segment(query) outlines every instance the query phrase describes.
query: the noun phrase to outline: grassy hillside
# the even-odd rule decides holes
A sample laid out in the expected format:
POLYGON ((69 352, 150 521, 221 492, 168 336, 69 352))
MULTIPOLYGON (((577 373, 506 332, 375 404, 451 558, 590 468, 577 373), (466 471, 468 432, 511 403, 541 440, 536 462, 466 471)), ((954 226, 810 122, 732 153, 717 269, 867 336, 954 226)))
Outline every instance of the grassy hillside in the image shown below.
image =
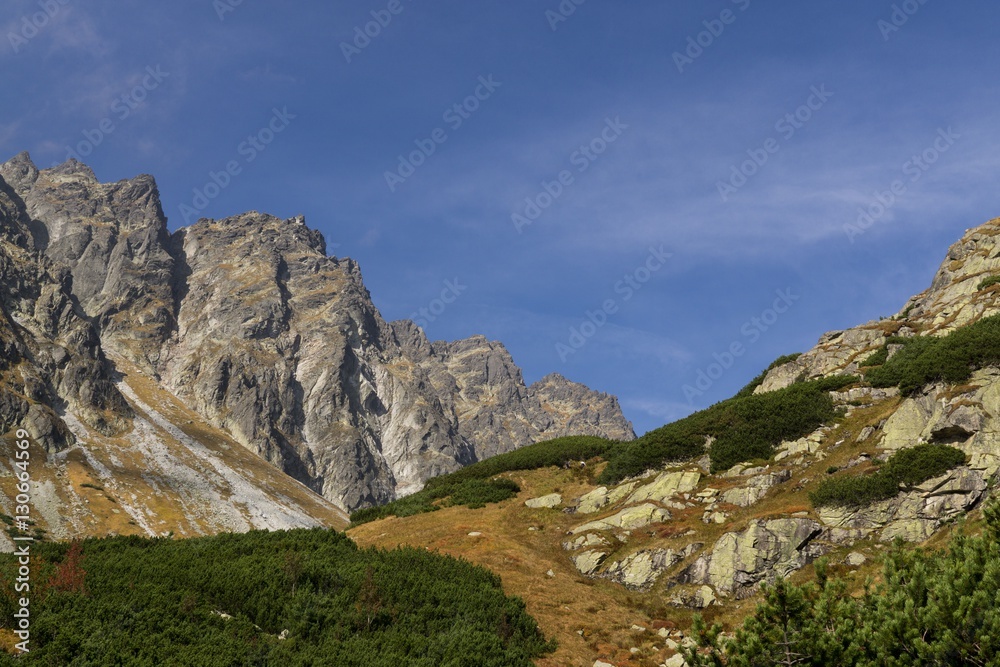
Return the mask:
POLYGON ((858 382, 855 376, 838 376, 802 383, 756 396, 748 391, 628 442, 616 442, 594 437, 568 437, 539 443, 482 461, 453 473, 430 480, 423 491, 383 506, 363 509, 353 513, 351 518, 354 525, 391 516, 403 517, 438 510, 441 506, 460 505, 475 508, 490 502, 499 502, 515 495, 520 489, 508 479, 493 479, 501 473, 563 465, 599 457, 608 462, 597 482, 603 484, 613 484, 672 462, 689 460, 705 453, 708 440, 713 439, 710 455, 713 471, 723 470, 743 461, 769 458, 781 441, 802 437, 838 416, 828 392, 858 382))
MULTIPOLYGON (((410 548, 389 551, 360 549, 343 534, 319 529, 271 533, 263 532, 183 540, 118 537, 74 544, 34 544, 31 653, 18 660, 0 652, 0 665, 265 665, 464 666, 528 666, 533 658, 551 649, 518 599, 504 596, 498 577, 467 562, 410 548)), ((15 609, 11 577, 0 582, 0 623, 9 628, 15 609)), ((15 572, 15 558, 0 556, 0 572, 15 572)))

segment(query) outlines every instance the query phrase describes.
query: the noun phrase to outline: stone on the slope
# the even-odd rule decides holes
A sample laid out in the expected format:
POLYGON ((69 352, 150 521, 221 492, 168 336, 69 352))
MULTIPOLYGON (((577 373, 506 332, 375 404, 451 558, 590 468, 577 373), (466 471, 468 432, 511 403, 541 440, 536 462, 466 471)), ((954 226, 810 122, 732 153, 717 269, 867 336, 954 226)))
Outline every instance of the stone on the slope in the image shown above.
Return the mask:
POLYGON ((773 472, 753 477, 749 479, 746 486, 728 490, 721 495, 721 502, 727 503, 743 507, 747 507, 756 503, 766 495, 769 489, 778 484, 788 480, 791 476, 791 470, 779 470, 773 472))
POLYGON ((582 574, 587 575, 594 573, 607 557, 608 553, 594 550, 589 550, 575 553, 569 557, 575 566, 582 574))
POLYGON ((577 534, 594 530, 603 530, 620 529, 626 531, 634 530, 650 524, 662 522, 670 519, 670 512, 652 503, 645 503, 637 506, 631 506, 621 510, 615 514, 606 518, 586 523, 571 529, 570 534, 577 534))
POLYGON ((610 543, 606 539, 597 534, 592 533, 588 533, 562 543, 563 549, 571 551, 589 547, 602 546, 606 546, 610 543))
POLYGON ((553 508, 561 504, 562 500, 561 494, 554 493, 525 501, 525 505, 530 508, 553 508))
POLYGON ((657 476, 653 482, 639 487, 630 495, 627 502, 634 503, 649 501, 664 502, 680 494, 691 492, 697 487, 701 479, 701 473, 690 471, 667 471, 657 476))
POLYGON ((743 531, 726 533, 716 542, 710 553, 699 558, 681 574, 680 583, 706 584, 725 594, 733 594, 740 598, 756 590, 758 583, 780 576, 785 576, 806 565, 825 552, 826 548, 813 542, 823 531, 821 525, 809 519, 790 518, 786 519, 755 520, 743 531))

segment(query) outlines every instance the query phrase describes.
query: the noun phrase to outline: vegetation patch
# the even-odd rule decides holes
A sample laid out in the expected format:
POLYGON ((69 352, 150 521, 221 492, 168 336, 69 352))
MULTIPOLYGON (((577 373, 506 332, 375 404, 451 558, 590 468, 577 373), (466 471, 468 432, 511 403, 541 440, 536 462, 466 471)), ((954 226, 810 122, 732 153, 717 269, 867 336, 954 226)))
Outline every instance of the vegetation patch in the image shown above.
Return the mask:
POLYGON ((842 477, 825 480, 816 491, 809 495, 814 506, 865 507, 877 502, 895 497, 900 492, 900 486, 911 487, 938 476, 965 463, 966 459, 964 452, 951 446, 936 444, 925 444, 898 451, 874 474, 842 477))
POLYGON ((683 419, 650 432, 634 441, 617 445, 604 456, 610 462, 598 479, 600 483, 611 484, 672 462, 684 461, 704 453, 707 438, 714 438, 710 451, 712 472, 724 471, 738 463, 754 459, 769 459, 782 441, 800 438, 839 416, 829 392, 856 383, 858 378, 851 376, 834 376, 829 378, 797 383, 782 389, 757 395, 738 396, 719 403, 683 419))
POLYGON ((577 461, 585 461, 604 454, 615 445, 614 441, 592 436, 572 436, 541 442, 481 461, 454 472, 429 480, 422 491, 381 506, 358 510, 351 514, 352 524, 359 524, 391 516, 404 517, 440 509, 441 505, 464 505, 473 509, 511 498, 521 490, 512 480, 494 478, 501 473, 522 470, 530 470, 553 466, 560 466, 577 461))
POLYGON ((709 628, 698 618, 693 632, 699 645, 685 651, 688 664, 697 667, 788 665, 822 665, 830 667, 880 667, 890 665, 1000 665, 1000 597, 996 593, 1000 584, 1000 512, 995 504, 986 509, 987 529, 981 536, 956 536, 944 552, 896 546, 886 557, 879 586, 869 586, 860 597, 852 595, 846 580, 829 577, 825 562, 816 563, 817 581, 798 586, 782 580, 764 590, 763 600, 730 640, 723 636, 719 625, 709 628))
POLYGON ((1000 363, 1000 315, 982 319, 974 324, 957 329, 942 337, 926 336, 892 339, 891 343, 901 343, 904 347, 890 359, 886 358, 877 363, 880 359, 874 355, 862 364, 875 366, 865 371, 865 378, 872 386, 881 387, 898 386, 902 393, 909 395, 931 383, 941 381, 956 384, 967 381, 975 370, 991 365, 1000 363))
POLYGON ((994 285, 1000 284, 1000 275, 994 275, 988 277, 981 281, 977 287, 977 290, 983 290, 988 288, 994 285))
MULTIPOLYGON (((183 540, 119 537, 65 544, 32 545, 31 652, 17 659, 0 651, 0 665, 344 665, 349 666, 444 665, 531 666, 532 659, 552 650, 519 599, 505 596, 498 576, 460 560, 412 548, 389 550, 360 549, 343 534, 318 529, 240 534, 183 540)), ((11 628, 16 597, 11 578, 0 580, 0 627, 11 628)), ((18 565, 14 555, 0 555, 0 570, 13 573, 18 565)))

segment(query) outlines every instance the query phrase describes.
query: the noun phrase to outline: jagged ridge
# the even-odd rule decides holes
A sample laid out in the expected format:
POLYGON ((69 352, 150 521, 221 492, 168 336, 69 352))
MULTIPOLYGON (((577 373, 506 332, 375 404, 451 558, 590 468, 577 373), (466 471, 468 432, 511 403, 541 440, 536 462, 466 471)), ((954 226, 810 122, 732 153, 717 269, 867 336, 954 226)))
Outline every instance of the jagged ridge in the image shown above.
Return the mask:
POLYGON ((624 439, 635 437, 616 400, 553 374, 528 388, 505 347, 478 336, 454 343, 430 342, 412 322, 386 323, 373 305, 355 261, 327 256, 323 235, 307 227, 301 217, 284 221, 256 211, 218 221, 205 219, 170 234, 154 180, 149 175, 110 184, 100 183, 89 168, 74 161, 40 172, 24 152, 0 167, 0 173, 21 213, 23 252, 40 253, 63 272, 66 294, 93 335, 96 358, 105 350, 158 382, 214 426, 222 428, 243 445, 346 510, 381 503, 419 489, 428 478, 541 439, 578 434, 624 439))

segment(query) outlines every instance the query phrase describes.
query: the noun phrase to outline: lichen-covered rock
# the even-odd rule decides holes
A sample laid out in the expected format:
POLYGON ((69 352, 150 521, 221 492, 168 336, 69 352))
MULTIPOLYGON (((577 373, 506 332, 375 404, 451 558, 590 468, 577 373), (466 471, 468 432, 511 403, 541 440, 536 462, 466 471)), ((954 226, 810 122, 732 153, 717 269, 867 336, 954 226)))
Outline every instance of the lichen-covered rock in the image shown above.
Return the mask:
POLYGON ((589 531, 595 531, 617 529, 629 531, 655 523, 666 521, 670 518, 670 512, 652 503, 645 503, 637 506, 631 506, 621 510, 615 514, 606 518, 586 523, 571 529, 570 534, 578 534, 589 531))
POLYGON ((753 593, 761 582, 773 580, 777 576, 785 576, 811 562, 828 549, 813 541, 823 533, 823 527, 814 521, 802 518, 785 518, 769 520, 754 520, 744 531, 725 533, 713 546, 710 553, 698 558, 679 578, 680 583, 705 584, 726 595, 734 595, 739 599, 753 593))
POLYGON ((1000 471, 1000 368, 986 368, 975 372, 966 385, 966 391, 957 393, 942 385, 930 386, 918 395, 905 399, 883 426, 880 446, 889 450, 896 450, 927 442, 945 442, 969 454, 971 467, 982 470, 988 479, 1000 471))
POLYGON ((541 508, 553 508, 562 503, 562 497, 559 493, 554 493, 525 501, 525 505, 530 508, 538 509, 541 508))
POLYGON ((582 514, 594 513, 608 505, 616 503, 629 494, 636 487, 636 482, 630 482, 619 486, 609 491, 608 487, 604 486, 598 487, 579 498, 575 511, 582 514))
POLYGON ((747 507, 754 504, 764 497, 770 488, 791 478, 791 470, 778 470, 773 472, 755 476, 749 479, 746 486, 728 490, 721 495, 720 502, 736 505, 742 507, 747 507))
POLYGON ((632 590, 647 590, 655 583, 659 576, 702 548, 704 544, 696 543, 690 545, 679 551, 667 548, 663 549, 640 550, 609 564, 601 576, 617 582, 632 590))
POLYGON ((682 587, 678 590, 668 599, 668 603, 673 606, 701 610, 718 603, 717 597, 711 587, 705 585, 694 587, 682 587))
POLYGON ((852 529, 867 533, 877 532, 881 541, 890 542, 898 537, 911 542, 923 541, 932 535, 944 521, 967 511, 981 500, 987 488, 987 482, 982 470, 960 467, 893 498, 860 509, 832 507, 819 508, 818 513, 824 525, 852 529))
POLYGON ((573 551, 585 548, 592 547, 608 546, 610 543, 604 538, 597 534, 592 533, 588 533, 562 543, 563 549, 573 551))
POLYGON ((585 551, 574 553, 570 557, 578 571, 585 575, 590 575, 595 572, 606 558, 608 554, 605 552, 594 550, 585 551))
POLYGON ((664 502, 682 493, 688 493, 696 489, 701 479, 700 472, 684 471, 667 471, 657 476, 653 482, 639 487, 629 496, 627 503, 638 503, 646 501, 664 502))

